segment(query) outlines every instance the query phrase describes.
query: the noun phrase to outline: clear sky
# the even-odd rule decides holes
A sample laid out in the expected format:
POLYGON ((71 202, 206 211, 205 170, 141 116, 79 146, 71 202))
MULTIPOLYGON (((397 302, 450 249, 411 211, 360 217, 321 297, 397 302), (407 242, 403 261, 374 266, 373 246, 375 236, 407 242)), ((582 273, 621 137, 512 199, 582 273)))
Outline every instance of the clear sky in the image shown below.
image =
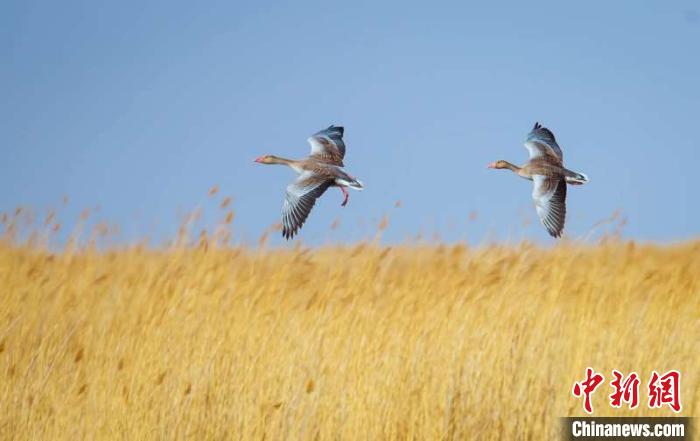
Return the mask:
POLYGON ((619 209, 628 220, 623 237, 668 242, 700 236, 699 176, 700 142, 700 2, 688 1, 555 2, 327 2, 91 2, 5 1, 0 16, 0 211, 26 205, 40 212, 59 206, 64 194, 71 200, 60 216, 71 222, 83 208, 101 207, 97 217, 121 224, 126 239, 172 235, 183 211, 203 207, 210 223, 221 214, 207 192, 214 184, 233 199, 235 233, 252 241, 279 219, 286 184, 295 176, 291 170, 251 162, 263 152, 296 158, 308 154, 307 136, 332 123, 346 126, 346 169, 366 184, 364 193, 352 192, 348 206, 341 209, 341 192, 332 188, 318 203, 300 234, 305 243, 348 242, 372 235, 380 218, 388 214, 387 242, 437 232, 446 240, 532 240, 550 243, 531 206, 531 184, 505 171, 488 170, 485 165, 498 158, 521 164, 528 156, 521 143, 536 120, 553 130, 564 152, 566 166, 589 175, 590 184, 569 189, 567 235, 586 238, 595 223, 619 209))

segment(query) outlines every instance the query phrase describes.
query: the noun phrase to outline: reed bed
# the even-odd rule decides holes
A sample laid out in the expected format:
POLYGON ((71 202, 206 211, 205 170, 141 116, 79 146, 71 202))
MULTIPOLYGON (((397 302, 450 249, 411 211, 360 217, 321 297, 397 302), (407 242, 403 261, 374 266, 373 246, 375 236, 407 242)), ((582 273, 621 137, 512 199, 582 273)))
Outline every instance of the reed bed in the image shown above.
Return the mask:
POLYGON ((138 246, 112 250, 74 249, 53 252, 28 244, 0 243, 0 439, 182 439, 355 440, 359 439, 478 440, 559 439, 559 417, 584 414, 581 401, 571 396, 573 382, 582 379, 588 365, 607 376, 593 398, 595 415, 670 416, 671 410, 646 408, 645 384, 651 371, 681 370, 683 416, 697 415, 700 401, 700 241, 663 246, 613 240, 593 245, 563 242, 549 249, 526 243, 506 246, 418 245, 388 247, 375 244, 285 249, 217 246, 204 239, 197 245, 156 249, 138 246), (636 410, 612 409, 608 404, 610 369, 641 374, 641 405, 636 410))

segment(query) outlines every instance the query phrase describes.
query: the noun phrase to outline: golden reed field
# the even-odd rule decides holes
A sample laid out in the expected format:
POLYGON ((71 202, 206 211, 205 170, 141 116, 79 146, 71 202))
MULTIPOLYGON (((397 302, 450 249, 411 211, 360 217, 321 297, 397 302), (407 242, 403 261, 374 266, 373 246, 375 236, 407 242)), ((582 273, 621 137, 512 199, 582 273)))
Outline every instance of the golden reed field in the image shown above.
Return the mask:
POLYGON ((646 384, 652 371, 681 370, 682 416, 698 416, 700 397, 700 241, 661 246, 611 240, 593 244, 562 242, 549 249, 527 244, 502 246, 428 245, 382 246, 375 243, 314 248, 222 247, 204 239, 198 245, 152 248, 136 246, 98 250, 87 247, 48 252, 41 246, 4 241, 0 247, 0 439, 76 440, 81 439, 311 440, 342 439, 491 440, 558 439, 561 416, 584 415, 581 400, 572 398, 571 388, 590 365, 607 377, 593 398, 595 415, 674 415, 668 408, 650 410, 646 405, 646 384), (612 368, 641 374, 640 407, 633 411, 612 409, 607 402, 612 368))

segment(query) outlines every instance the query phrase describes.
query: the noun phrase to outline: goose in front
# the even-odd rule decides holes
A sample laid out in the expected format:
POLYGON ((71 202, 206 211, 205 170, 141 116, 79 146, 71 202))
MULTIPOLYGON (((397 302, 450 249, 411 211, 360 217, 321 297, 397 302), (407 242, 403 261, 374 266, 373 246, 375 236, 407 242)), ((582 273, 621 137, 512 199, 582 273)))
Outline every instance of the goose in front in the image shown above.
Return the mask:
POLYGON ((524 144, 529 152, 529 160, 522 168, 501 159, 492 163, 487 167, 497 169, 508 169, 526 179, 533 181, 534 185, 532 195, 539 218, 551 236, 556 238, 561 237, 565 223, 566 211, 565 201, 567 192, 567 184, 580 185, 588 182, 588 177, 584 174, 571 171, 563 167, 563 155, 552 132, 538 123, 535 123, 524 144))
POLYGON ((339 187, 343 195, 342 207, 347 204, 349 196, 348 187, 357 190, 363 190, 363 184, 342 169, 346 149, 343 139, 344 131, 343 127, 331 125, 331 126, 312 135, 308 140, 311 146, 310 156, 300 160, 292 160, 270 155, 264 155, 257 158, 255 162, 263 164, 279 164, 288 166, 294 170, 299 176, 294 182, 287 186, 285 199, 282 211, 282 232, 284 239, 291 239, 301 228, 318 198, 330 187, 339 187))

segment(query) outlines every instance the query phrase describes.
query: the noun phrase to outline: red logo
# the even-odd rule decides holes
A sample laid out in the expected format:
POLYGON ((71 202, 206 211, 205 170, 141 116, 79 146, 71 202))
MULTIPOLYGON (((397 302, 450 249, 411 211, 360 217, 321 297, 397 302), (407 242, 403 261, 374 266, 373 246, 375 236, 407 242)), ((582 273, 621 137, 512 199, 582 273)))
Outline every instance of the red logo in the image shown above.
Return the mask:
MULTIPOLYGON (((648 408, 660 408, 667 404, 675 413, 680 412, 682 408, 680 396, 680 385, 681 373, 675 370, 671 370, 660 376, 656 371, 652 371, 651 377, 648 384, 648 408)), ((619 371, 613 368, 612 372, 613 378, 610 384, 614 391, 609 396, 610 405, 614 408, 621 408, 625 402, 631 410, 639 406, 639 388, 641 381, 637 373, 632 371, 627 377, 619 371)), ((586 370, 586 376, 584 380, 575 382, 572 391, 573 396, 577 398, 584 397, 583 408, 587 413, 592 414, 593 410, 591 396, 604 380, 603 375, 596 372, 589 366, 586 370)))
POLYGON ((604 377, 600 374, 594 372, 590 367, 586 369, 586 379, 583 381, 574 383, 572 394, 576 397, 584 396, 584 408, 587 413, 591 414, 593 411, 591 401, 591 395, 600 384, 604 381, 604 377))
POLYGON ((649 408, 659 408, 667 403, 674 412, 680 412, 681 408, 680 395, 680 372, 673 370, 661 376, 655 371, 652 372, 652 376, 648 385, 649 395, 649 408))
POLYGON ((610 385, 616 390, 610 395, 610 402, 612 407, 620 408, 623 402, 628 403, 631 410, 637 407, 639 403, 639 387, 640 381, 636 372, 632 372, 623 382, 624 377, 622 373, 614 369, 612 371, 614 378, 610 385))

